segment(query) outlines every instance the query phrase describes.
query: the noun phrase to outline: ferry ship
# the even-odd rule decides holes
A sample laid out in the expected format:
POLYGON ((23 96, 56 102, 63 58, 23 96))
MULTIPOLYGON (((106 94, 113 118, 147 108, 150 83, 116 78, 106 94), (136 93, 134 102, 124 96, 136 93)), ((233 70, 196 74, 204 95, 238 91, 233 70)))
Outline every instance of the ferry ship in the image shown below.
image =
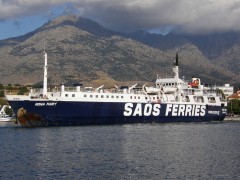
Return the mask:
POLYGON ((154 87, 150 87, 145 84, 139 87, 137 84, 130 86, 115 87, 114 89, 105 89, 103 85, 96 88, 88 87, 84 87, 79 83, 72 88, 61 85, 60 90, 56 90, 48 91, 47 84, 47 54, 45 51, 44 56, 44 68, 43 87, 40 91, 32 89, 28 95, 5 95, 17 118, 18 122, 24 127, 57 126, 92 125, 119 124, 134 123, 157 123, 182 122, 222 121, 227 113, 226 104, 224 97, 220 91, 207 88, 202 85, 200 78, 193 77, 191 83, 179 78, 178 53, 177 53, 173 68, 174 77, 170 78, 163 78, 157 77, 156 82, 154 87))

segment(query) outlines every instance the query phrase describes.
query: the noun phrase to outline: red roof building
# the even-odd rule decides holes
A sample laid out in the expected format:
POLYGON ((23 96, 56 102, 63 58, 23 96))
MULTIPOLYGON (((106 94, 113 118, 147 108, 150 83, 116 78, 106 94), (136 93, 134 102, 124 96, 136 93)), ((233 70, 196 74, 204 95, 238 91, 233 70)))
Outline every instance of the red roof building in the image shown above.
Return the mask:
POLYGON ((229 100, 236 99, 240 100, 240 90, 239 90, 235 93, 234 93, 228 97, 229 100))

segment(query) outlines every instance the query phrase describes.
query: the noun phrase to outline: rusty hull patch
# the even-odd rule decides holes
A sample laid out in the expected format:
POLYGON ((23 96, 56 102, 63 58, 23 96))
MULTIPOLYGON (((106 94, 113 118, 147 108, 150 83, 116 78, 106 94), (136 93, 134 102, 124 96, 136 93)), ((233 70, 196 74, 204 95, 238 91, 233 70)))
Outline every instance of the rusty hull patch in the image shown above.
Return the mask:
POLYGON ((47 126, 47 121, 42 119, 40 115, 28 112, 27 110, 22 107, 23 108, 18 109, 17 116, 17 118, 20 124, 24 127, 40 127, 47 126))

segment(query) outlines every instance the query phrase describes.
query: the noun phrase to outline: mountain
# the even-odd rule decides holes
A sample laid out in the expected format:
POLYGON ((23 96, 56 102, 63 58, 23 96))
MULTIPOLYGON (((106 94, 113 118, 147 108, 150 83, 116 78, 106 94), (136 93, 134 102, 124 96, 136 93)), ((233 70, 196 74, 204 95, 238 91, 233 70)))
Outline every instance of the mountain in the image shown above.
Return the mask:
MULTIPOLYGON (((124 34, 107 29, 92 20, 69 15, 60 17, 45 24, 41 27, 25 35, 0 41, 0 83, 25 84, 32 84, 43 81, 43 60, 44 44, 48 57, 48 74, 50 83, 59 85, 62 82, 73 82, 79 81, 84 82, 90 85, 128 83, 149 81, 154 82, 157 75, 164 77, 172 75, 172 65, 177 50, 180 57, 180 76, 185 76, 186 79, 190 79, 193 75, 198 76, 211 83, 221 83, 228 82, 232 83, 240 80, 240 76, 237 71, 232 71, 230 66, 226 67, 221 56, 214 56, 210 58, 206 55, 207 49, 202 48, 201 43, 197 43, 196 39, 188 37, 183 35, 169 34, 165 36, 161 35, 152 34, 142 31, 129 34, 124 34)), ((222 54, 226 56, 233 52, 238 55, 237 41, 227 48, 220 48, 222 54), (236 48, 236 52, 231 48, 236 48)), ((238 56, 231 55, 232 59, 238 56)))
POLYGON ((180 47, 186 44, 191 44, 197 47, 202 54, 209 62, 220 66, 224 69, 239 74, 238 72, 240 67, 240 63, 239 59, 240 59, 239 53, 240 41, 240 32, 234 32, 216 33, 212 34, 194 35, 186 35, 176 34, 170 33, 166 35, 156 34, 152 34, 145 31, 138 31, 129 35, 129 37, 146 44, 152 47, 157 48, 163 50, 167 50, 180 47))
POLYGON ((224 51, 227 49, 231 48, 236 44, 240 43, 240 33, 238 32, 228 32, 224 33, 218 33, 206 35, 200 35, 196 36, 190 35, 184 37, 186 38, 197 46, 209 60, 213 60, 215 58, 222 56, 224 51))
POLYGON ((155 48, 160 49, 164 51, 176 48, 184 45, 191 42, 185 38, 185 37, 170 33, 166 35, 157 34, 153 34, 143 30, 140 30, 133 33, 127 35, 128 37, 141 42, 155 48))

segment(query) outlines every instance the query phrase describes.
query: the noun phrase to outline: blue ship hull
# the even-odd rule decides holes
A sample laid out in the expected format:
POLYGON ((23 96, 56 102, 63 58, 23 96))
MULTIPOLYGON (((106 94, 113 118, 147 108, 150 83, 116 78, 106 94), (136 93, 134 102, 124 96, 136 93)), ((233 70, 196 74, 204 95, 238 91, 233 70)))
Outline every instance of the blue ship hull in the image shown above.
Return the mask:
POLYGON ((121 124, 138 123, 157 123, 180 122, 191 122, 214 121, 222 121, 226 114, 226 109, 220 106, 179 104, 175 104, 163 103, 159 104, 149 103, 133 103, 111 102, 84 102, 62 101, 12 101, 9 102, 21 125, 26 127, 43 126, 89 125, 121 124))

